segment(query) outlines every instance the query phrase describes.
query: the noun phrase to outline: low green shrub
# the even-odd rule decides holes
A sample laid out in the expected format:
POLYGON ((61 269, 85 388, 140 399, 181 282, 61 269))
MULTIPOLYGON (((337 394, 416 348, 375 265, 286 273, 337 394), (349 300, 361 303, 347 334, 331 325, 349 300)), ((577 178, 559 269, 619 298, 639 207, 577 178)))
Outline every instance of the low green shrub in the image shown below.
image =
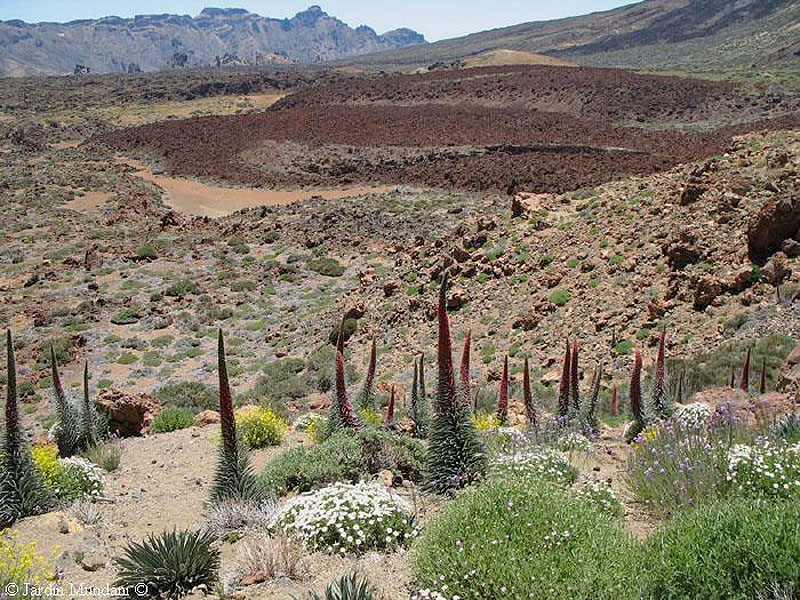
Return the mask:
POLYGON ((435 521, 427 526, 413 549, 412 561, 419 584, 424 588, 466 600, 482 600, 492 598, 538 598, 559 599, 630 598, 636 576, 629 563, 634 545, 617 521, 589 507, 585 501, 550 483, 535 479, 495 478, 467 491, 444 509, 435 521))
POLYGON ((800 588, 800 506, 796 502, 772 503, 755 500, 739 499, 687 512, 672 520, 646 543, 643 556, 638 563, 644 567, 642 598, 655 599, 701 598, 711 600, 750 600, 756 598, 791 598, 800 588), (774 595, 774 590, 789 591, 787 596, 774 595))
POLYGON ((267 490, 278 496, 284 495, 291 491, 304 492, 325 484, 339 482, 356 482, 366 479, 383 470, 389 470, 398 475, 414 481, 422 481, 426 458, 425 446, 422 442, 404 435, 396 435, 376 429, 365 429, 357 433, 339 432, 310 448, 299 447, 286 451, 268 463, 261 475, 261 479, 267 490))
POLYGON ((218 391, 212 386, 196 382, 181 382, 163 386, 156 391, 156 396, 159 401, 166 406, 185 408, 195 415, 206 410, 218 410, 218 391))
POLYGON ((162 433, 166 433, 190 427, 194 421, 194 417, 191 411, 185 408, 173 406, 165 406, 154 418, 151 427, 151 431, 157 434, 162 433))
POLYGON ((340 277, 345 271, 345 267, 339 263, 336 259, 325 257, 316 257, 308 260, 307 265, 309 269, 322 275, 333 277, 340 277))
POLYGON ((237 429, 243 442, 253 449, 279 445, 283 439, 288 429, 288 423, 268 407, 246 406, 236 410, 236 417, 237 429))

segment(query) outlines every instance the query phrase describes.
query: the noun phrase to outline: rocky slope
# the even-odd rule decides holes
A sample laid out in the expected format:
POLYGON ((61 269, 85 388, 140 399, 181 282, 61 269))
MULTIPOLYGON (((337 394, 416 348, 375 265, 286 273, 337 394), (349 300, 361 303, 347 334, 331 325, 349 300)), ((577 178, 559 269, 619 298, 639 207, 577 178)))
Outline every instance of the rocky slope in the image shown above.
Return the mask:
POLYGON ((365 25, 353 29, 341 21, 328 15, 317 6, 313 6, 289 19, 275 19, 260 16, 241 9, 206 8, 196 18, 185 15, 139 15, 131 19, 115 17, 59 23, 28 24, 21 21, 0 22, 0 76, 63 74, 88 71, 94 73, 152 71, 175 67, 241 64, 269 64, 293 62, 311 63, 425 43, 424 36, 407 29, 399 29, 380 35, 365 25))

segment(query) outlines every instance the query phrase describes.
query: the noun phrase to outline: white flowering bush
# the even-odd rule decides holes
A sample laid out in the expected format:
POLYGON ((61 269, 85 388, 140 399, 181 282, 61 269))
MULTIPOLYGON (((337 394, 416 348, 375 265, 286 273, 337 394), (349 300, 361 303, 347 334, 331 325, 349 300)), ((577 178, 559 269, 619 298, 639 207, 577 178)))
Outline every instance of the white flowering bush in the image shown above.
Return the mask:
POLYGON ((271 526, 301 542, 311 551, 322 551, 332 554, 356 554, 371 550, 382 550, 405 546, 417 533, 410 507, 399 497, 386 491, 382 486, 372 483, 347 484, 339 483, 292 498, 280 509, 271 526))
POLYGON ((683 405, 676 405, 675 416, 676 420, 680 421, 690 428, 699 429, 707 425, 712 416, 713 412, 710 406, 703 402, 696 402, 683 405))
POLYGON ((560 450, 567 452, 574 451, 582 452, 589 451, 591 447, 591 441, 586 436, 576 432, 569 432, 559 437, 556 442, 556 447, 560 450))
POLYGON ((103 471, 100 467, 82 457, 73 456, 68 458, 59 459, 56 482, 57 488, 55 492, 60 497, 72 500, 78 500, 82 498, 90 498, 101 497, 104 489, 105 483, 103 471))
POLYGON ((623 504, 609 483, 602 481, 591 481, 584 484, 576 490, 576 495, 585 500, 590 504, 594 506, 602 512, 617 517, 621 517, 624 513, 623 504))
POLYGON ((492 472, 501 476, 514 476, 529 479, 542 479, 565 485, 572 483, 575 479, 578 472, 576 468, 570 464, 564 454, 556 450, 546 447, 532 447, 524 453, 507 455, 502 455, 492 460, 491 465, 492 472))
POLYGON ((428 589, 420 589, 411 594, 410 600, 460 600, 460 596, 455 596, 451 599, 439 592, 434 590, 428 589))
POLYGON ((776 498, 787 498, 800 497, 800 444, 786 445, 763 439, 751 446, 739 444, 729 450, 727 479, 734 492, 749 496, 764 496, 776 498))

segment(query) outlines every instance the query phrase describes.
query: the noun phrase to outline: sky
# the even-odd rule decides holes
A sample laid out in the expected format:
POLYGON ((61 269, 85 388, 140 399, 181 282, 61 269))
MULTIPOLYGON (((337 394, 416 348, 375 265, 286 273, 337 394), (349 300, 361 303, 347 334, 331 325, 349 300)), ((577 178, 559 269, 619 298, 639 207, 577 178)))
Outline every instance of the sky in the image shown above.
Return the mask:
POLYGON ((62 22, 79 19, 97 18, 110 15, 129 17, 138 14, 157 14, 164 13, 197 15, 205 6, 239 7, 264 16, 279 18, 290 17, 315 3, 320 5, 327 13, 340 19, 352 27, 364 24, 381 33, 400 27, 408 27, 424 34, 430 42, 484 30, 531 21, 546 20, 610 9, 631 3, 635 0, 508 0, 224 0, 128 0, 118 3, 99 0, 0 0, 0 20, 20 19, 29 22, 49 21, 62 22))

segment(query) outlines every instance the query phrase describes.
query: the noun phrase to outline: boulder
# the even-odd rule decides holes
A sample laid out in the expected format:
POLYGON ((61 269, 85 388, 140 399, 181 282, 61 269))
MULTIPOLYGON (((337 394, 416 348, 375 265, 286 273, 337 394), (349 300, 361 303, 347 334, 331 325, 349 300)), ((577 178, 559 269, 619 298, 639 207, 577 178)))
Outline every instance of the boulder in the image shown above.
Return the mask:
POLYGON ((765 203, 758 215, 753 218, 748 227, 747 233, 749 255, 753 261, 762 260, 780 248, 785 240, 796 237, 800 229, 800 197, 782 198, 765 203))
POLYGON ((146 435, 149 431, 154 417, 161 409, 160 403, 152 396, 148 394, 142 394, 128 393, 113 389, 101 391, 95 403, 108 415, 110 432, 123 437, 146 435))
POLYGON ((194 419, 194 425, 200 427, 208 426, 214 424, 220 423, 220 416, 219 412, 212 410, 205 410, 196 415, 194 419))

